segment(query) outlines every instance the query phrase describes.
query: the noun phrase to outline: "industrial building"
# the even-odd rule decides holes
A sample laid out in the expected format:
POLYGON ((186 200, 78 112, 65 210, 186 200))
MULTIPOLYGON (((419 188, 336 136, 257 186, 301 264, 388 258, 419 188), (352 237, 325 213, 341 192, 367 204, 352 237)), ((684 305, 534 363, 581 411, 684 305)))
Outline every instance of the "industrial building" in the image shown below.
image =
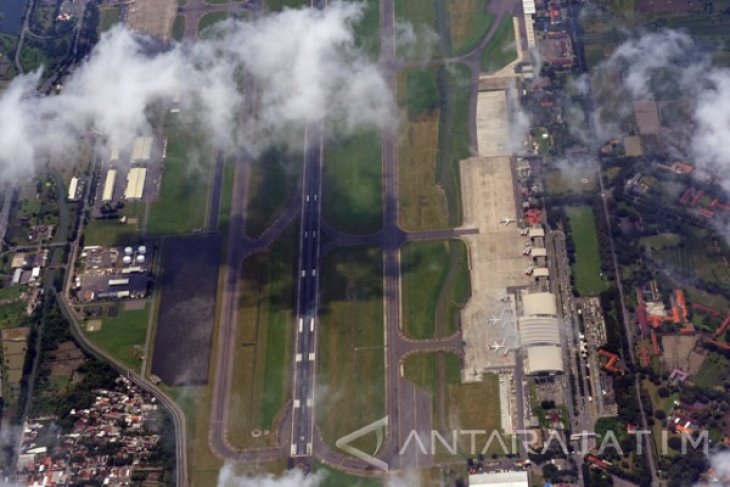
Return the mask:
POLYGON ((147 169, 145 168, 136 167, 129 170, 127 177, 127 185, 124 194, 125 199, 129 200, 132 199, 141 199, 143 195, 147 169))
POLYGON ((136 247, 129 246, 122 249, 96 246, 85 247, 81 254, 81 271, 75 279, 75 289, 77 298, 81 301, 87 302, 104 299, 139 298, 146 297, 150 280, 150 270, 151 256, 147 246, 141 245, 136 247))
POLYGON ((142 137, 137 137, 134 141, 132 150, 131 161, 133 163, 143 163, 149 161, 151 158, 151 154, 153 142, 153 137, 149 136, 144 136, 142 137))
POLYGON ((113 198, 114 190, 116 179, 117 173, 116 169, 108 169, 106 176, 102 194, 102 202, 111 202, 113 198))
POLYGON ((525 354, 525 370, 528 375, 563 373, 564 369, 561 336, 557 312, 556 296, 548 292, 530 292, 523 290, 521 294, 522 315, 518 320, 518 329, 521 347, 525 354))
POLYGON ((473 474, 469 475, 468 484, 471 487, 479 486, 498 487, 529 487, 529 483, 528 472, 524 471, 505 471, 501 472, 489 472, 473 474))

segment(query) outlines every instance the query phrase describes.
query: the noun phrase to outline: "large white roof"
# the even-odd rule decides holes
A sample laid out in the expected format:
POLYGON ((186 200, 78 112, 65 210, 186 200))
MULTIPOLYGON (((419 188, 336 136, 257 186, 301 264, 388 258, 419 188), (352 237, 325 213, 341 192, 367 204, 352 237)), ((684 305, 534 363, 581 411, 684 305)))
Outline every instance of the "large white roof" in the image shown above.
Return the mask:
POLYGON ((529 229, 528 235, 530 238, 539 237, 543 237, 545 236, 545 232, 543 228, 541 227, 533 227, 529 229))
POLYGON ((132 162, 141 162, 149 160, 151 157, 151 153, 153 141, 153 138, 149 136, 143 137, 137 137, 134 141, 131 158, 132 162))
POLYGON ((533 374, 551 372, 564 372, 563 364, 562 349, 560 346, 545 345, 527 348, 527 374, 533 374))
POLYGON ((135 167, 130 169, 127 176, 127 184, 124 195, 126 199, 140 199, 143 194, 146 175, 146 168, 135 167))
POLYGON ((510 487, 529 487, 528 473, 525 471, 509 471, 505 472, 492 472, 469 475, 469 486, 510 487))
POLYGON ((556 298, 554 294, 547 292, 529 294, 525 293, 522 294, 523 314, 525 316, 533 316, 542 315, 557 316, 557 311, 556 298))
POLYGON ((548 344, 560 345, 561 343, 557 317, 532 317, 524 317, 519 319, 519 331, 521 346, 526 347, 537 345, 548 344))

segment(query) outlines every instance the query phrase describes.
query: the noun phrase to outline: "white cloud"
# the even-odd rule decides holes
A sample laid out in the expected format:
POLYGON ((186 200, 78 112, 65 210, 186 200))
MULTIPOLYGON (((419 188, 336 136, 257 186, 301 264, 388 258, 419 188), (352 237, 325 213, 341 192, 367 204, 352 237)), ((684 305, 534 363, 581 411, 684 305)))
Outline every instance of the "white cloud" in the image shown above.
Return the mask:
POLYGON ((4 127, 0 133, 0 178, 28 171, 41 155, 53 156, 73 148, 80 133, 93 128, 119 147, 129 145, 136 134, 151 132, 146 111, 153 102, 179 99, 186 113, 193 114, 219 145, 241 147, 257 152, 277 140, 286 140, 292 129, 298 130, 308 123, 324 121, 330 129, 349 131, 363 125, 383 126, 394 121, 395 104, 381 66, 356 49, 353 26, 362 16, 362 4, 335 2, 323 10, 311 9, 287 10, 251 21, 229 20, 216 27, 211 36, 198 42, 177 44, 163 53, 152 50, 147 39, 118 26, 103 35, 91 56, 66 81, 62 93, 56 96, 38 97, 31 95, 40 73, 18 77, 0 97, 0 118, 4 127), (246 97, 255 97, 256 113, 243 113, 246 97), (255 92, 242 90, 242 86, 255 87, 255 92))

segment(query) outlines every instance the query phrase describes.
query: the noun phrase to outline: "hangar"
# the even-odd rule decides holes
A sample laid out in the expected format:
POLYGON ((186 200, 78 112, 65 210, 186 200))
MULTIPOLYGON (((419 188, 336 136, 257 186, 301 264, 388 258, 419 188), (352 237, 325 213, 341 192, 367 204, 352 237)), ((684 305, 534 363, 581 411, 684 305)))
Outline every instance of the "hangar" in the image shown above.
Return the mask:
POLYGON ((546 344, 551 344, 560 345, 560 333, 557 317, 546 317, 532 316, 530 317, 524 317, 519 319, 519 330, 520 340, 522 347, 528 347, 533 345, 546 344))
POLYGON ((563 373, 564 371, 561 347, 552 345, 533 346, 527 349, 526 372, 529 375, 551 373, 563 373))
POLYGON ((530 293, 526 290, 521 293, 522 312, 518 322, 520 344, 525 353, 525 370, 528 375, 564 373, 563 365, 561 333, 558 318, 556 296, 549 292, 536 292, 530 293))
POLYGON ((523 316, 557 316, 557 309, 556 298, 554 294, 547 292, 541 292, 537 293, 522 294, 523 316))

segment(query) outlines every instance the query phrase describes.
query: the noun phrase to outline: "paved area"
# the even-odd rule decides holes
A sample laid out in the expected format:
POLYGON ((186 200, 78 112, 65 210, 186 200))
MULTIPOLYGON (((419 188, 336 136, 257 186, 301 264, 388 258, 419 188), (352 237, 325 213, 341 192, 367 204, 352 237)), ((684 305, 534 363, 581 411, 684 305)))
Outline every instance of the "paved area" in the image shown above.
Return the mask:
POLYGON ((502 348, 492 347, 495 343, 510 346, 509 340, 514 331, 512 303, 506 299, 508 287, 523 286, 529 283, 529 278, 523 274, 530 261, 521 254, 525 244, 515 223, 499 223, 505 218, 515 219, 517 210, 515 203, 511 164, 508 157, 483 158, 479 157, 461 161, 461 176, 465 226, 479 229, 479 234, 463 236, 468 245, 471 271, 472 296, 462 312, 462 332, 465 344, 465 380, 479 380, 481 371, 497 368, 514 366, 514 357, 502 348))
POLYGON ((130 28, 137 31, 146 33, 165 42, 170 40, 170 35, 172 27, 177 10, 177 0, 145 0, 135 2, 128 7, 127 14, 127 22, 130 28))
POLYGON ((494 91, 480 91, 477 96, 476 119, 477 145, 478 155, 484 157, 511 156, 510 145, 509 123, 508 119, 506 91, 502 90, 494 91))

